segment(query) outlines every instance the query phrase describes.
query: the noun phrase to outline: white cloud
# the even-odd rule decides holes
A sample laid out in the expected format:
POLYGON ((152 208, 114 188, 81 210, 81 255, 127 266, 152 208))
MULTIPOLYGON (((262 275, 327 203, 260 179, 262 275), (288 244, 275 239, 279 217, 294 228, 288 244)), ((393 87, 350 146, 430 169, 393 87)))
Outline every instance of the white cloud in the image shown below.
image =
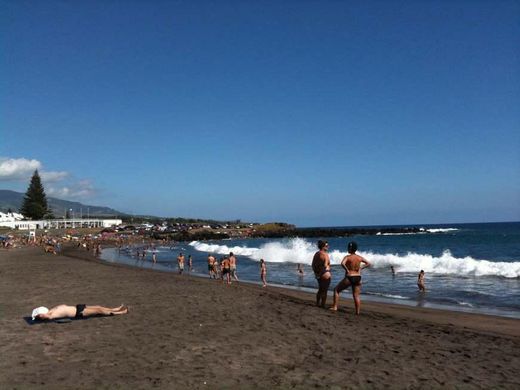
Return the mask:
POLYGON ((10 158, 0 158, 0 180, 13 180, 28 179, 36 169, 41 169, 42 164, 38 160, 21 158, 16 159, 10 158))
POLYGON ((55 182, 60 181, 64 179, 69 175, 68 172, 62 171, 55 171, 57 172, 49 171, 50 172, 45 171, 40 173, 40 176, 43 181, 47 183, 55 182))
POLYGON ((84 199, 93 196, 96 192, 95 188, 89 180, 82 180, 69 186, 57 187, 49 187, 46 190, 47 195, 53 197, 69 199, 84 199))
POLYGON ((0 157, 0 181, 29 181, 34 171, 38 170, 45 188, 46 194, 53 197, 75 200, 85 199, 93 196, 97 192, 93 185, 89 180, 82 180, 74 182, 70 180, 65 181, 62 185, 55 184, 62 181, 70 176, 69 172, 63 171, 45 171, 41 162, 35 159, 0 157))

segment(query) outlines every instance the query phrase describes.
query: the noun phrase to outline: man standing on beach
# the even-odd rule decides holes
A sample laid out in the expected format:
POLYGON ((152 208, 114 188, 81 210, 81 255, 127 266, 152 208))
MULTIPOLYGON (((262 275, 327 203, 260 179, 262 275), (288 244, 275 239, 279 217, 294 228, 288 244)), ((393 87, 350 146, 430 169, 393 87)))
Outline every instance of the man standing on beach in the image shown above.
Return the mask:
POLYGON ((178 256, 177 258, 179 271, 179 274, 182 274, 184 270, 184 265, 185 259, 183 253, 181 252, 178 256))
POLYGON ((231 284, 230 269, 230 261, 228 257, 227 256, 222 260, 221 264, 222 268, 222 272, 221 277, 224 282, 224 277, 226 277, 226 281, 228 285, 231 284))
POLYGON ((319 251, 315 253, 312 263, 312 268, 319 285, 318 291, 316 296, 316 300, 317 306, 324 308, 326 303, 327 297, 327 292, 330 285, 331 279, 330 264, 330 260, 328 252, 329 244, 325 241, 319 240, 318 245, 319 251))
POLYGON ((365 259, 355 253, 357 250, 357 244, 354 242, 349 242, 347 249, 348 253, 341 262, 341 265, 344 269, 346 273, 344 279, 342 279, 334 289, 334 296, 333 305, 331 308, 332 311, 337 311, 338 307, 339 297, 340 292, 351 286, 352 288, 352 293, 355 305, 356 316, 360 314, 360 309, 361 303, 360 299, 361 287, 361 270, 370 267, 371 264, 365 259))
POLYGON ((229 259, 231 276, 238 282, 239 281, 237 275, 237 265, 236 258, 233 253, 234 252, 230 252, 229 259))

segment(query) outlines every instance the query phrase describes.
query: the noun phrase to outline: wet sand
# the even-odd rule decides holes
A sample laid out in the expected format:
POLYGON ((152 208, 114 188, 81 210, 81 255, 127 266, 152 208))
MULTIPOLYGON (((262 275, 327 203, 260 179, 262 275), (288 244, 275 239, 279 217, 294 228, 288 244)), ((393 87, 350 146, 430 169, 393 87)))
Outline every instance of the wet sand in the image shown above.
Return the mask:
POLYGON ((435 388, 446 387, 479 388, 483 387, 520 388, 520 320, 479 315, 365 302, 360 317, 354 317, 352 299, 343 299, 338 314, 314 307, 314 295, 246 284, 227 286, 215 281, 99 262, 82 250, 65 248, 63 255, 49 255, 36 247, 0 251, 0 388, 44 387, 49 388, 273 388, 308 388, 312 387, 349 388, 435 388), (72 321, 67 323, 45 323, 29 325, 24 318, 38 305, 50 307, 61 303, 74 304, 82 303, 115 306, 125 302, 131 310, 128 315, 72 321))

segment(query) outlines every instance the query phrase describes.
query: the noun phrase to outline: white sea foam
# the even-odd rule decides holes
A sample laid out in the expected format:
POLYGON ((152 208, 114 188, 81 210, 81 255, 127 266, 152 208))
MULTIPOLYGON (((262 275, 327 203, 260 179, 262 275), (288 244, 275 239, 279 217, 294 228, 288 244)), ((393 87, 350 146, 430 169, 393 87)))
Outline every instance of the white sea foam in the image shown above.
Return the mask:
MULTIPOLYGON (((444 275, 448 274, 470 276, 499 276, 509 278, 515 278, 520 277, 520 262, 496 262, 485 260, 477 260, 471 257, 456 258, 447 249, 441 256, 437 257, 427 254, 420 254, 412 252, 405 254, 396 254, 388 253, 382 254, 370 252, 357 252, 371 262, 374 268, 389 268, 392 264, 397 273, 416 273, 422 268, 426 273, 444 275)), ((217 254, 227 254, 231 251, 240 256, 245 256, 257 261, 262 258, 269 262, 287 262, 307 264, 311 264, 313 255, 316 251, 315 243, 300 238, 267 243, 258 248, 243 246, 232 246, 205 243, 193 240, 189 245, 199 251, 217 254)), ((332 264, 336 265, 340 264, 346 253, 336 250, 329 252, 332 264)))
POLYGON ((470 257, 459 258, 453 257, 450 251, 446 249, 440 257, 435 257, 428 254, 421 254, 410 252, 405 255, 391 254, 363 253, 362 255, 374 263, 375 268, 383 268, 393 265, 397 272, 416 272, 421 269, 428 273, 437 274, 471 275, 476 276, 500 276, 510 278, 515 278, 520 276, 520 262, 494 262, 486 260, 477 260, 470 257))
POLYGON ((409 235, 425 234, 427 232, 423 230, 424 231, 419 232, 401 233, 383 233, 379 232, 375 235, 392 236, 409 235))
POLYGON ((385 233, 379 232, 375 235, 391 236, 408 235, 424 234, 429 233, 445 233, 450 232, 457 231, 460 229, 454 228, 433 228, 429 229, 421 228, 420 227, 419 232, 413 232, 391 233, 385 233))
POLYGON ((460 229, 454 228, 433 228, 431 229, 426 229, 427 232, 434 233, 443 233, 457 231, 460 229))
POLYGON ((407 300, 410 298, 404 296, 389 294, 379 293, 371 292, 367 292, 368 295, 379 296, 387 298, 398 299, 403 300, 407 300))

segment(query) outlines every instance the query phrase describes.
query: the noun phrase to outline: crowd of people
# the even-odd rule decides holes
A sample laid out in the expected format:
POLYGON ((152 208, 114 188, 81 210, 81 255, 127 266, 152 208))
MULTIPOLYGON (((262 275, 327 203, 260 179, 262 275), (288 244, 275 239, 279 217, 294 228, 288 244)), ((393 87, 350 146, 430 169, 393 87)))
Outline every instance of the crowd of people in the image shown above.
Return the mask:
POLYGON ((220 260, 211 254, 208 254, 207 262, 208 272, 210 279, 219 279, 226 282, 228 285, 232 283, 230 279, 234 279, 237 283, 239 281, 237 271, 237 262, 236 257, 231 251, 230 254, 220 258, 220 260))
MULTIPOLYGON (((333 289, 333 301, 330 310, 337 311, 341 292, 350 288, 354 302, 356 315, 360 314, 361 305, 362 271, 371 266, 370 262, 356 253, 358 248, 356 242, 348 242, 347 254, 342 260, 340 265, 345 272, 344 276, 333 289)), ((332 278, 330 258, 328 253, 329 245, 327 241, 318 240, 318 249, 312 260, 312 270, 319 286, 316 295, 316 306, 325 307, 332 278)), ((228 255, 218 258, 211 254, 207 255, 207 270, 210 279, 217 279, 229 285, 234 281, 239 282, 237 270, 237 259, 232 251, 228 255)), ((47 253, 58 254, 61 250, 63 238, 52 237, 45 234, 38 237, 12 236, 7 240, 2 240, 2 247, 7 249, 22 246, 40 246, 47 253)), ((138 242, 134 237, 129 239, 117 239, 115 244, 119 251, 124 251, 128 254, 144 261, 150 252, 152 263, 157 263, 157 254, 156 243, 152 240, 146 241, 142 239, 138 242)), ((96 256, 101 255, 101 242, 89 235, 76 239, 76 246, 92 252, 96 256)), ((191 254, 186 260, 184 253, 180 252, 177 257, 178 274, 183 274, 186 268, 190 274, 193 270, 193 259, 191 254)), ((259 273, 262 287, 267 287, 267 264, 264 259, 260 259, 259 266, 259 273)), ((417 282, 418 289, 422 293, 426 292, 425 281, 425 273, 422 269, 418 275, 417 282)), ((301 264, 297 264, 296 272, 301 281, 304 276, 304 269, 301 264)), ((392 264, 389 269, 395 278, 395 270, 392 264)), ((169 249, 174 250, 173 246, 169 249)))

